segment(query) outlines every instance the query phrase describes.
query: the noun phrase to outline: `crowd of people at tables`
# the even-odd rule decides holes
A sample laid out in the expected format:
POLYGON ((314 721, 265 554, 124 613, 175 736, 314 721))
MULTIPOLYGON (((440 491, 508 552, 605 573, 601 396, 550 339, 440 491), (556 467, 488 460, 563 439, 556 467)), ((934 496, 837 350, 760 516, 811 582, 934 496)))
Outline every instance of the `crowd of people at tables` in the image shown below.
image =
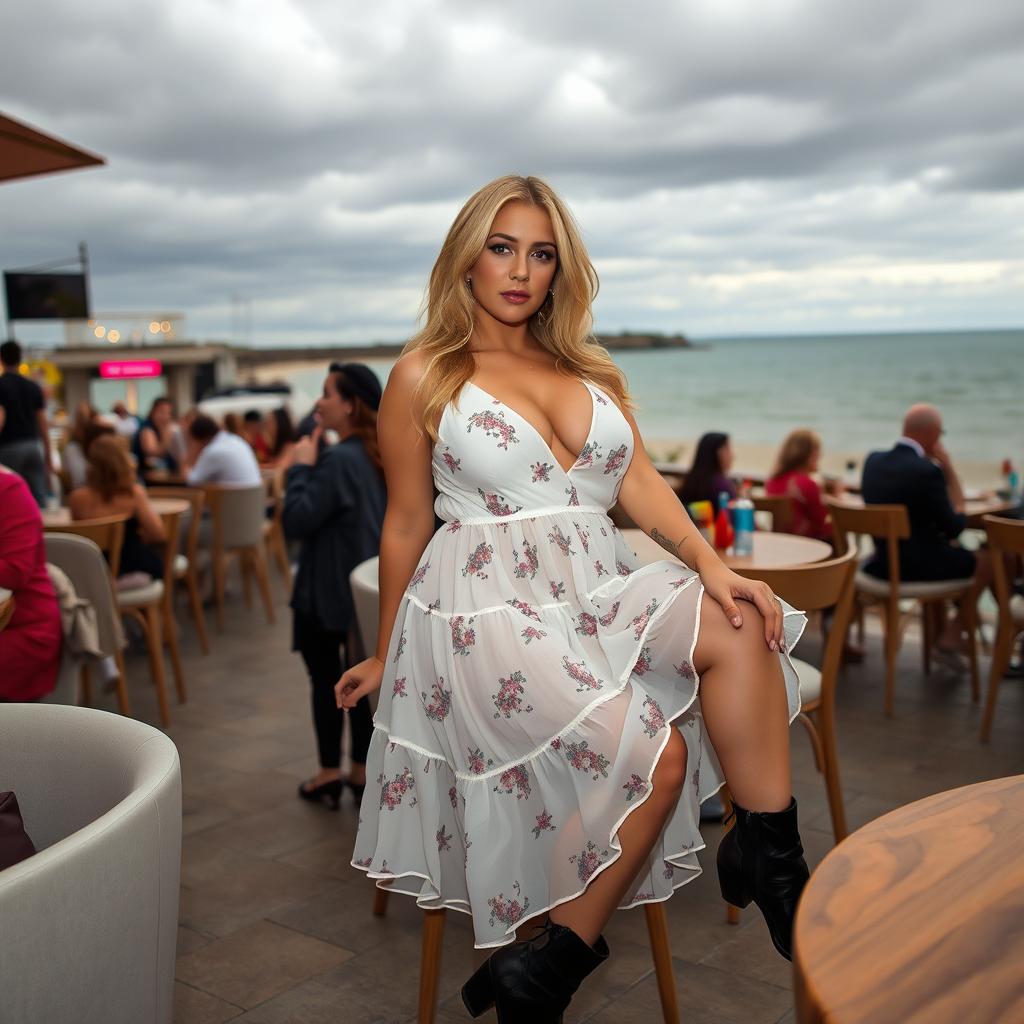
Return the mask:
MULTIPOLYGON (((299 796, 337 808, 346 783, 358 799, 365 781, 365 758, 373 719, 365 697, 352 712, 352 772, 341 778, 342 713, 336 706, 333 689, 357 643, 349 572, 362 561, 378 554, 387 495, 375 429, 382 388, 374 372, 362 363, 331 364, 317 406, 296 428, 286 408, 226 415, 222 424, 195 409, 178 419, 168 398, 157 398, 141 422, 120 402, 104 417, 85 402, 77 408, 58 456, 72 519, 127 515, 121 573, 158 577, 163 526, 147 494, 146 481, 259 485, 263 468, 279 469, 285 478, 281 523, 298 559, 291 600, 293 615, 292 648, 301 655, 308 673, 320 771, 299 785, 299 796)), ((48 451, 42 398, 18 371, 21 354, 8 343, 0 348, 5 370, 0 380, 0 464, 0 532, 0 587, 13 591, 18 606, 0 637, 1 700, 36 700, 54 687, 60 643, 60 620, 46 569, 40 508, 46 504, 48 451)), ((911 538, 900 542, 901 576, 908 580, 973 578, 975 599, 991 578, 988 553, 961 548, 955 540, 965 527, 963 489, 942 440, 941 416, 932 406, 915 406, 906 415, 901 436, 890 450, 872 453, 865 462, 860 490, 866 503, 900 503, 908 508, 911 538)), ((763 492, 792 500, 787 531, 829 542, 833 538, 826 497, 842 495, 842 482, 820 477, 821 439, 810 429, 795 429, 784 439, 763 492)), ((701 437, 678 494, 683 505, 735 499, 738 490, 729 435, 715 432, 701 437)), ((951 651, 962 648, 960 612, 949 620, 938 644, 951 651)), ((885 544, 879 544, 863 569, 883 579, 888 575, 885 544)))

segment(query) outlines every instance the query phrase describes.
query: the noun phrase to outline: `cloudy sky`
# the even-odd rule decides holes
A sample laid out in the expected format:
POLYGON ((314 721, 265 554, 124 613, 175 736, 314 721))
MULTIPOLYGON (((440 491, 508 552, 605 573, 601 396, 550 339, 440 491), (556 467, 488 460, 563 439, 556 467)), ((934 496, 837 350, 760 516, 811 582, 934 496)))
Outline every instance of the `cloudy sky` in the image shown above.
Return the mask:
POLYGON ((1021 325, 1024 284, 1024 6, 1017 0, 697 0, 482 3, 465 0, 377 0, 373 4, 317 0, 38 0, 0 8, 0 109, 106 156, 108 166, 0 186, 0 267, 23 267, 72 253, 81 238, 90 244, 96 310, 183 311, 192 338, 232 336, 232 295, 250 303, 254 341, 281 344, 403 339, 413 325, 429 269, 454 212, 475 188, 503 172, 538 173, 565 195, 580 221, 603 283, 595 314, 599 330, 653 329, 705 336, 1021 325))

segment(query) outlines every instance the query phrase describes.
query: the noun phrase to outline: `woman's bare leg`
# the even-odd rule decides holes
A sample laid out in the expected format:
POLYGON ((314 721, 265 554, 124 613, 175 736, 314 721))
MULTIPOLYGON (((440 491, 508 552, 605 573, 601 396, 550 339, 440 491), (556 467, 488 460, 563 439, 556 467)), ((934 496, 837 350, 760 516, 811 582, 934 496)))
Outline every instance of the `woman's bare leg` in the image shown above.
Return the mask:
POLYGON ((553 922, 569 928, 591 946, 596 942, 607 922, 636 878, 677 804, 686 776, 687 752, 686 743, 678 729, 670 725, 670 736, 652 777, 652 790, 645 802, 629 814, 618 830, 618 837, 622 850, 618 858, 595 878, 581 895, 554 908, 549 915, 553 922))
POLYGON ((720 605, 705 594, 702 598, 700 633, 694 655, 694 667, 700 678, 700 705, 704 722, 732 794, 738 804, 751 811, 772 812, 786 809, 791 801, 791 785, 787 696, 779 656, 765 644, 763 619, 752 603, 740 602, 743 625, 738 628, 731 625, 720 605))

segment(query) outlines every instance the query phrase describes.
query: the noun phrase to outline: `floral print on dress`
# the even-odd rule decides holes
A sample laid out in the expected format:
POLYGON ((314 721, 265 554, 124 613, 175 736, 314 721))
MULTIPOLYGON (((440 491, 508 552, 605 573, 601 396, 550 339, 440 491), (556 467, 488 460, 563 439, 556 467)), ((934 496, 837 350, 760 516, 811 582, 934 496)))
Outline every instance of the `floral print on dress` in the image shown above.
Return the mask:
POLYGON ((467 765, 471 773, 477 775, 483 774, 488 769, 493 766, 493 759, 485 759, 482 749, 478 748, 468 748, 467 765))
POLYGON ((471 554, 462 570, 463 577, 474 575, 482 579, 487 579, 489 575, 481 570, 492 562, 494 551, 493 547, 485 541, 481 541, 471 554))
POLYGON ((522 510, 523 506, 517 505, 514 507, 508 504, 504 496, 497 492, 487 492, 477 486, 477 491, 484 503, 488 511, 495 516, 508 516, 522 510))
POLYGON ((562 532, 560 528, 556 525, 547 535, 550 542, 558 547, 562 554, 566 557, 577 554, 571 545, 571 538, 562 532))
POLYGON ((600 443, 588 441, 584 446, 572 467, 573 470, 580 469, 580 470, 588 468, 592 466, 596 460, 600 458, 600 443))
POLYGON ((589 539, 590 535, 589 531, 581 528, 579 524, 574 522, 574 526, 582 546, 585 553, 589 553, 589 539))
POLYGON ((580 504, 577 491, 575 485, 570 483, 570 487, 563 492, 569 496, 568 506, 579 506, 580 504))
POLYGON ((519 611, 524 615, 537 621, 542 621, 538 612, 534 609, 532 605, 517 598, 506 599, 506 604, 519 611))
POLYGON ((554 466, 546 462, 538 462, 531 465, 531 470, 532 474, 531 483, 542 482, 546 483, 550 482, 550 474, 554 466))
POLYGON ((421 696, 423 700, 427 717, 433 721, 442 722, 447 718, 451 710, 452 702, 452 691, 445 686, 443 676, 441 676, 432 684, 431 693, 429 697, 425 691, 421 691, 421 696))
POLYGON ((689 660, 685 659, 673 667, 675 671, 679 676, 688 681, 694 681, 696 678, 695 670, 689 660))
POLYGON ((639 640, 643 634, 654 612, 659 606, 658 598, 652 598, 644 610, 632 619, 630 624, 634 629, 634 639, 639 640))
POLYGON ((557 827, 552 822, 552 814, 545 809, 541 814, 536 816, 536 823, 531 830, 535 839, 539 838, 542 832, 547 831, 554 831, 557 827))
POLYGON ((592 777, 595 782, 601 777, 607 778, 610 761, 605 755, 589 749, 589 741, 585 740, 566 744, 564 748, 567 760, 572 767, 586 774, 593 773, 592 777))
POLYGON ((442 824, 441 828, 437 831, 435 836, 438 852, 451 850, 451 840, 453 837, 451 833, 447 833, 446 826, 442 824))
POLYGON ((652 654, 650 646, 645 646, 641 651, 632 669, 632 673, 641 677, 652 667, 652 654))
POLYGON ((532 705, 523 706, 523 698, 526 680, 522 671, 517 669, 511 673, 508 678, 499 677, 498 683, 499 687, 498 691, 492 695, 492 701, 497 710, 493 716, 496 720, 501 716, 509 720, 513 714, 529 713, 534 710, 532 705))
POLYGON ((644 708, 648 715, 641 714, 640 721, 647 736, 652 739, 666 724, 663 712, 657 701, 653 697, 649 696, 644 699, 644 708))
POLYGON ((603 561, 599 559, 594 561, 594 569, 597 576, 599 577, 603 575, 611 575, 603 565, 603 561))
POLYGON ((467 620, 466 616, 459 615, 453 617, 450 621, 453 649, 453 653, 461 655, 469 655, 471 647, 476 643, 476 634, 474 629, 469 628, 475 617, 471 616, 467 620))
POLYGON ((500 774, 498 785, 492 788, 495 793, 504 794, 510 794, 515 793, 517 800, 529 798, 531 791, 528 772, 525 765, 520 764, 512 767, 500 774))
POLYGON ((648 788, 648 784, 638 773, 631 773, 630 777, 622 787, 626 792, 626 803, 631 802, 635 797, 645 794, 648 788))
POLYGON ((398 641, 395 654, 393 658, 393 663, 397 663, 404 652, 407 640, 406 630, 403 628, 398 641))
POLYGON ((523 554, 521 558, 517 549, 513 547, 513 556, 516 561, 514 568, 514 575, 520 579, 532 579, 536 576, 539 566, 537 546, 529 543, 524 536, 523 541, 523 554))
POLYGON ((612 473, 616 473, 621 467, 628 450, 626 445, 622 444, 612 451, 607 458, 603 472, 603 475, 608 475, 612 473))
POLYGON ((569 678, 578 683, 576 692, 580 693, 589 690, 600 690, 603 686, 603 682, 587 669, 586 662, 572 662, 567 655, 563 655, 562 666, 569 678))
POLYGON ((409 582, 407 589, 411 589, 413 588, 423 581, 430 566, 429 559, 417 568, 409 582))
POLYGON ((404 795, 413 788, 415 782, 411 770, 407 767, 392 780, 382 784, 380 800, 380 809, 386 808, 390 811, 401 805, 404 795))
POLYGON ((448 446, 445 446, 441 457, 448 469, 453 473, 461 470, 461 459, 457 459, 452 455, 448 446))
POLYGON ((617 559, 616 562, 616 571, 618 576, 628 576, 631 574, 632 570, 627 564, 622 561, 617 559))
POLYGON ((549 580, 551 596, 555 599, 561 598, 565 593, 565 585, 564 581, 559 581, 549 580))
POLYGON ((598 632, 597 623, 597 618, 593 614, 583 611, 577 617, 577 624, 575 628, 575 633, 586 636, 596 636, 598 632))
POLYGON ((395 679, 392 692, 394 697, 403 697, 407 696, 406 686, 407 678, 404 676, 395 679))
POLYGON ((499 438, 498 448, 508 450, 509 444, 517 444, 521 441, 516 435, 515 427, 508 423, 505 419, 504 412, 489 410, 472 413, 468 418, 467 434, 474 428, 482 429, 487 437, 499 438))
POLYGON ((457 809, 457 790, 454 785, 449 788, 448 794, 449 800, 453 809, 457 809))
POLYGON ((520 635, 526 645, 529 645, 532 640, 545 638, 548 634, 546 632, 531 625, 526 627, 522 630, 520 635))
POLYGON ((490 909, 490 925, 494 925, 496 921, 509 927, 513 926, 521 920, 530 906, 529 898, 521 898, 521 890, 520 885, 517 880, 512 887, 518 898, 506 899, 504 892, 488 899, 488 905, 490 909))
POLYGON ((610 626, 616 617, 620 607, 621 601, 615 601, 612 606, 606 614, 599 617, 598 621, 599 621, 601 625, 606 627, 610 626))
POLYGON ((462 527, 461 520, 455 519, 448 523, 446 528, 446 532, 455 533, 459 531, 462 527))
POLYGON ((586 884, 600 865, 603 858, 608 856, 607 848, 599 855, 597 845, 592 840, 588 840, 585 847, 580 852, 569 857, 569 862, 577 864, 577 873, 581 883, 586 884))
POLYGON ((687 585, 695 577, 692 576, 688 577, 681 577, 669 583, 669 587, 674 590, 676 590, 687 585))

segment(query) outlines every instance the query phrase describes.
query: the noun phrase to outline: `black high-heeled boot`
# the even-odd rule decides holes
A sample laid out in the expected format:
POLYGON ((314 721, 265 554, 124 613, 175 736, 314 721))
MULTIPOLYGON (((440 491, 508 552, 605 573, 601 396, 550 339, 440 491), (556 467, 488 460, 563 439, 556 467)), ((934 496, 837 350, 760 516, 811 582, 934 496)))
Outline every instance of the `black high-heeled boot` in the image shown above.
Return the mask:
POLYGON ((797 827, 797 806, 794 798, 789 807, 781 812, 751 812, 734 803, 735 823, 722 839, 717 852, 717 865, 722 896, 729 903, 742 909, 754 901, 765 918, 774 947, 787 960, 791 959, 793 921, 799 898, 809 876, 797 827))
POLYGON ((343 783, 342 779, 335 779, 307 789, 305 782, 299 784, 298 795, 305 800, 317 803, 324 802, 333 810, 338 810, 340 805, 340 799, 343 783))
POLYGON ((564 1011, 583 979, 608 958, 609 949, 602 935, 593 948, 569 928, 548 921, 541 932, 530 940, 501 947, 480 967, 463 987, 461 996, 472 1017, 481 1016, 493 1003, 499 1024, 561 1024, 564 1011))

